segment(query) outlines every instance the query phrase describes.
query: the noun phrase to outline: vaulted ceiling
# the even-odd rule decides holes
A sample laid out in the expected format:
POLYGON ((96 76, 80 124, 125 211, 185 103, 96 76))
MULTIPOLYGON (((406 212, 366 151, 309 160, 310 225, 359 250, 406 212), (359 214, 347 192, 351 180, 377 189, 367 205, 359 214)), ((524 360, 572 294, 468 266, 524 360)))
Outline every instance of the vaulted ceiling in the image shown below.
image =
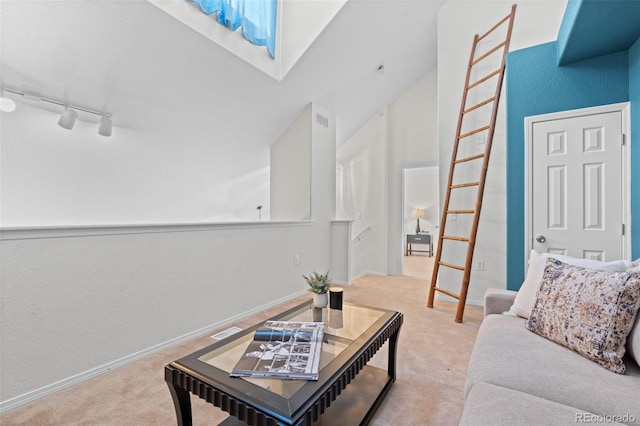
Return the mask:
POLYGON ((185 134, 180 143, 209 143, 225 141, 228 149, 239 147, 243 150, 271 145, 309 102, 316 102, 336 112, 339 143, 348 137, 374 114, 405 91, 436 63, 436 12, 444 1, 388 0, 349 0, 284 79, 278 82, 143 0, 111 1, 70 0, 66 1, 15 1, 1 0, 1 78, 3 86, 113 114, 115 129, 124 128, 185 134), (380 64, 384 65, 384 73, 375 71, 380 64))

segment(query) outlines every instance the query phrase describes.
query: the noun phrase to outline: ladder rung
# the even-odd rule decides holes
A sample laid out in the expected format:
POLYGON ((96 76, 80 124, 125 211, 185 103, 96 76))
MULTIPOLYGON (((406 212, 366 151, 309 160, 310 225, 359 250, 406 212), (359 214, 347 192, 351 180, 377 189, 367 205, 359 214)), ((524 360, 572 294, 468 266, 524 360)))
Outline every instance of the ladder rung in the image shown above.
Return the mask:
POLYGON ((493 48, 472 62, 472 66, 476 64, 506 45, 506 41, 504 41, 493 48))
POLYGON ((453 163, 457 164, 474 160, 482 158, 486 155, 483 154, 480 154, 472 156, 457 160, 453 163))
POLYGON ((459 139, 462 139, 469 136, 485 131, 490 129, 490 126, 488 125, 463 134, 459 136, 459 139))
POLYGON ((449 214, 474 214, 475 212, 475 210, 447 210, 446 213, 449 214))
POLYGON ((465 242, 469 242, 469 238, 464 237, 448 236, 443 236, 442 239, 452 240, 457 241, 465 242))
POLYGON ((513 12, 512 12, 496 24, 490 29, 481 36, 478 37, 476 41, 480 41, 481 40, 490 34, 501 25, 508 20, 512 16, 513 12))
POLYGON ((475 87, 489 79, 497 75, 501 72, 501 69, 499 69, 491 73, 477 81, 467 87, 467 89, 471 89, 475 87))
POLYGON ((438 287, 434 287, 435 290, 443 293, 447 295, 456 299, 460 299, 460 296, 447 290, 438 287))
POLYGON ((463 115, 464 114, 468 113, 485 105, 495 100, 495 96, 490 98, 489 98, 482 102, 467 109, 463 111, 463 115))
POLYGON ((480 182, 470 182, 466 183, 453 185, 449 188, 451 189, 457 189, 467 187, 475 186, 479 186, 480 182))
POLYGON ((462 266, 457 265, 444 262, 439 262, 439 265, 459 270, 464 271, 465 268, 462 266))

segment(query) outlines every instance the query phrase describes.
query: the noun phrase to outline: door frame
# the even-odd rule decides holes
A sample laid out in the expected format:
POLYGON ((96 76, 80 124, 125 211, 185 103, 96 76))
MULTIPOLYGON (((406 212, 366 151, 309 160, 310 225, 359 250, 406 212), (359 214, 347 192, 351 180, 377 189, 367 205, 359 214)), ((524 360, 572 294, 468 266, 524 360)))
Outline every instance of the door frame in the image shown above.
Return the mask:
POLYGON ((533 168, 533 127, 535 123, 546 121, 566 119, 589 115, 616 112, 621 112, 622 122, 623 143, 622 150, 622 186, 623 201, 622 210, 625 229, 622 237, 623 241, 623 258, 631 258, 631 219, 630 202, 631 198, 630 177, 630 160, 629 149, 631 143, 630 114, 630 102, 619 103, 557 112, 525 117, 525 197, 524 201, 525 209, 524 214, 525 218, 525 268, 529 258, 529 254, 533 247, 533 207, 531 202, 533 186, 532 172, 533 168))

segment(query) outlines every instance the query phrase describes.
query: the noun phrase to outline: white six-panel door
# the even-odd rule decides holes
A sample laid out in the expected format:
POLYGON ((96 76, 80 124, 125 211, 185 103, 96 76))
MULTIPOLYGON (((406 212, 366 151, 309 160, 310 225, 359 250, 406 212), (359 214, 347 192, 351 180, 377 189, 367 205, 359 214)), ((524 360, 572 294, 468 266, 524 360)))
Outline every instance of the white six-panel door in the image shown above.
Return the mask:
POLYGON ((627 254, 624 231, 628 215, 628 183, 624 138, 629 104, 617 104, 610 106, 571 111, 526 118, 528 151, 529 157, 527 203, 527 238, 529 247, 541 252, 548 252, 605 261, 625 258, 627 254))

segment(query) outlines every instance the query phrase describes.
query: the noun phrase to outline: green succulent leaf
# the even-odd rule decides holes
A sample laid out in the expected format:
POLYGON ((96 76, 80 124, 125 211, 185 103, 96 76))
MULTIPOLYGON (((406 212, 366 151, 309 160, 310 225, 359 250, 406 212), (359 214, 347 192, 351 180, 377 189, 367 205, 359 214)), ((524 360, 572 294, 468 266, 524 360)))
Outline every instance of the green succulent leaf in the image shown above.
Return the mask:
POLYGON ((329 270, 324 274, 319 274, 314 270, 311 274, 307 275, 303 275, 303 277, 307 283, 309 287, 308 291, 319 294, 323 294, 327 292, 331 284, 331 279, 329 275, 329 270))

